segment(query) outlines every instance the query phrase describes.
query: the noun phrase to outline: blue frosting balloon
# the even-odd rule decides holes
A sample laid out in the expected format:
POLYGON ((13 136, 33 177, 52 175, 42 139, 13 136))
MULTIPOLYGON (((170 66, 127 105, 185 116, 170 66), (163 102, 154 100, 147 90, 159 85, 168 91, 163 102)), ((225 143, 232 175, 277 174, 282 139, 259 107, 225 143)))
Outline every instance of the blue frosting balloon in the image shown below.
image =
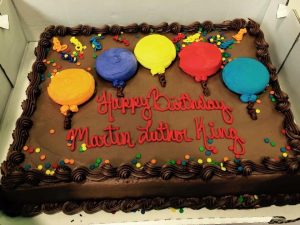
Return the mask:
POLYGON ((257 98, 256 94, 262 92, 269 83, 269 73, 266 67, 262 63, 257 60, 252 58, 242 57, 235 59, 226 65, 223 70, 222 74, 222 78, 226 86, 232 91, 236 93, 241 95, 239 99, 243 102, 255 102, 257 98))
POLYGON ((105 51, 96 58, 96 70, 99 75, 104 79, 108 81, 112 82, 114 87, 125 87, 125 81, 129 80, 135 73, 137 69, 138 64, 136 59, 133 53, 128 50, 124 48, 112 48, 105 51))

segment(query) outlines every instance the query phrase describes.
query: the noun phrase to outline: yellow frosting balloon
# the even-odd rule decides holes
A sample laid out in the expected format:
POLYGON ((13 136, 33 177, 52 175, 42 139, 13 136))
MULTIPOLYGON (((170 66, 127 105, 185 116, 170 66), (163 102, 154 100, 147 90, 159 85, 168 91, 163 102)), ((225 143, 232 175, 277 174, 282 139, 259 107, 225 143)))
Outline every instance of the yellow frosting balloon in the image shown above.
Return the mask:
POLYGON ((51 81, 47 89, 49 97, 55 102, 62 105, 61 110, 62 113, 65 114, 67 110, 71 110, 73 112, 78 112, 78 105, 82 104, 91 98, 95 90, 95 81, 93 76, 88 72, 82 69, 67 69, 61 71, 51 79, 51 81))
POLYGON ((151 75, 160 74, 164 74, 165 70, 172 62, 176 56, 176 50, 174 44, 166 37, 162 35, 157 34, 153 34, 145 37, 140 40, 136 45, 134 51, 136 57, 140 64, 147 68, 151 70, 151 75))

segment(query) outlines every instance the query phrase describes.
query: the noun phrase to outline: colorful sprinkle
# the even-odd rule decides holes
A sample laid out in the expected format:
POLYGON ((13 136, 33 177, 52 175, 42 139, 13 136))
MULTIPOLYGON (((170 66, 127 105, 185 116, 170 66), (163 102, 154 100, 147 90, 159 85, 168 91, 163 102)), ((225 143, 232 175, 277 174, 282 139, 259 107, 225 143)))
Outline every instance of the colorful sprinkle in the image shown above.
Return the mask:
POLYGON ((276 145, 276 143, 272 141, 271 143, 270 141, 270 145, 273 147, 277 146, 276 145))
POLYGON ((182 159, 181 165, 186 166, 187 165, 187 161, 183 160, 182 159))
POLYGON ((46 159, 46 154, 45 156, 44 154, 40 156, 40 160, 42 160, 42 161, 46 159))
POLYGON ((47 170, 48 169, 51 167, 51 163, 48 162, 44 164, 44 166, 47 170))
POLYGON ((201 163, 202 165, 203 161, 202 159, 198 159, 197 161, 200 165, 201 163))
POLYGON ((183 157, 187 160, 191 159, 190 158, 190 155, 187 154, 183 157))
POLYGON ((285 147, 281 147, 280 150, 282 153, 285 152, 286 152, 286 148, 285 147))
POLYGON ((200 146, 199 149, 200 152, 202 152, 206 149, 202 146, 200 146))
POLYGON ((45 173, 46 175, 50 175, 51 173, 51 171, 50 170, 46 170, 45 173))
POLYGON ((273 90, 269 92, 271 95, 274 95, 275 92, 273 90))
POLYGON ((50 134, 54 134, 55 132, 55 130, 54 129, 50 129, 49 132, 50 134))
POLYGON ((260 104, 262 102, 259 98, 258 100, 257 98, 256 103, 260 104))
POLYGON ((264 138, 264 142, 267 143, 271 142, 270 141, 269 138, 264 138))
POLYGON ((56 163, 54 163, 51 165, 53 169, 54 169, 58 168, 58 164, 56 163))
POLYGON ((37 153, 41 152, 41 149, 40 148, 36 148, 35 151, 37 153))
POLYGON ((209 150, 205 151, 205 155, 208 156, 210 156, 212 154, 211 151, 207 151, 209 150))
POLYGON ((174 165, 176 164, 176 161, 175 160, 171 160, 170 159, 169 164, 174 165))
POLYGON ((207 140, 208 144, 212 144, 213 142, 213 140, 211 139, 209 139, 207 140))
POLYGON ((262 111, 259 109, 257 109, 255 110, 257 114, 258 114, 262 111))
POLYGON ((102 162, 102 158, 97 158, 96 161, 96 163, 100 164, 102 162))
POLYGON ((235 158, 234 161, 234 163, 239 164, 241 162, 240 159, 235 158))
POLYGON ((30 148, 29 147, 25 145, 23 148, 24 151, 26 151, 30 148))
POLYGON ((24 164, 24 170, 27 171, 30 169, 31 169, 31 165, 30 164, 26 164, 25 166, 24 164))
POLYGON ((137 162, 137 159, 132 159, 131 162, 134 166, 137 162))
POLYGON ((141 167, 141 163, 136 163, 136 167, 139 168, 141 167))
POLYGON ((65 158, 64 161, 65 164, 68 164, 69 163, 69 159, 65 158))
POLYGON ((79 62, 77 62, 76 65, 79 66, 82 64, 79 62))
POLYGON ((212 162, 212 159, 211 158, 207 158, 207 162, 210 163, 212 162))
POLYGON ((287 151, 291 150, 291 148, 288 144, 285 148, 287 149, 285 150, 289 150, 287 151))
POLYGON ((95 169, 95 165, 93 164, 92 164, 88 167, 92 170, 95 169))
POLYGON ((223 160, 225 162, 226 162, 230 159, 228 157, 224 157, 223 160))
POLYGON ((43 169, 43 165, 39 164, 37 167, 38 170, 42 170, 43 169))
POLYGON ((243 171, 243 167, 241 166, 240 166, 237 168, 239 172, 242 172, 243 171))
POLYGON ((157 162, 157 160, 156 159, 152 159, 150 162, 152 163, 150 164, 156 164, 157 162))
POLYGON ((288 155, 288 153, 284 152, 283 154, 282 152, 282 155, 285 159, 288 155))
POLYGON ((286 130, 284 129, 282 129, 281 132, 282 134, 286 134, 286 130))
POLYGON ((226 171, 226 168, 222 166, 221 165, 221 170, 224 171, 226 171))
POLYGON ((104 162, 105 164, 109 164, 110 162, 107 158, 104 162))
POLYGON ((135 159, 141 159, 141 153, 137 153, 135 157, 137 158, 135 159))
POLYGON ((180 213, 184 213, 184 209, 182 208, 180 208, 179 211, 180 213))
POLYGON ((59 163, 60 166, 64 166, 65 164, 64 160, 60 160, 59 163))
POLYGON ((240 203, 244 202, 244 200, 243 196, 240 196, 238 199, 238 200, 240 203))

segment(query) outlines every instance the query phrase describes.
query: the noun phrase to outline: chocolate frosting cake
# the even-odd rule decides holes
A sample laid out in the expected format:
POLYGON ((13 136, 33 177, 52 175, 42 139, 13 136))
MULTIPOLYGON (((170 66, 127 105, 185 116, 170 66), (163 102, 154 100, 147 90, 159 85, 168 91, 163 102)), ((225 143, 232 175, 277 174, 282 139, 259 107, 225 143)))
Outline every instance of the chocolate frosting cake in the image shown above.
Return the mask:
MULTIPOLYGON (((268 51, 268 45, 258 24, 252 20, 236 19, 217 24, 208 21, 182 25, 178 23, 165 23, 155 26, 144 23, 125 26, 104 26, 100 28, 83 25, 74 27, 50 26, 41 34, 35 51, 36 59, 28 76, 30 83, 26 92, 27 98, 22 104, 23 113, 17 121, 7 159, 1 166, 2 177, 0 194, 4 211, 11 215, 33 216, 43 212, 51 214, 60 211, 70 215, 82 210, 88 213, 92 213, 102 210, 109 212, 160 209, 171 207, 189 207, 195 209, 206 207, 210 209, 253 208, 271 205, 296 204, 300 201, 298 186, 300 182, 299 169, 300 131, 295 123, 287 95, 281 90, 277 79, 276 68, 272 65, 268 51), (59 106, 50 100, 46 90, 51 78, 43 80, 41 75, 49 73, 53 69, 42 61, 46 59, 53 59, 65 69, 79 66, 60 59, 60 55, 51 50, 53 37, 58 37, 62 43, 69 43, 70 36, 76 36, 88 47, 90 37, 100 33, 105 36, 102 51, 115 47, 126 47, 112 39, 114 35, 125 35, 130 44, 127 49, 132 51, 140 38, 150 33, 160 33, 171 39, 181 32, 191 34, 203 29, 210 35, 221 32, 230 38, 242 28, 247 28, 248 33, 240 44, 235 45, 230 51, 233 57, 249 57, 256 58, 265 65, 270 74, 270 87, 274 93, 275 103, 270 101, 268 93, 261 93, 260 115, 255 113, 255 104, 242 104, 238 96, 225 88, 219 73, 209 78, 206 84, 210 90, 210 96, 203 98, 201 86, 179 68, 177 58, 166 71, 165 75, 167 82, 166 87, 161 87, 157 79, 153 78, 148 70, 140 66, 135 76, 126 83, 123 100, 114 96, 116 91, 109 82, 101 79, 93 68, 91 72, 96 80, 96 93, 88 102, 81 106, 79 112, 72 116, 72 124, 68 124, 69 130, 64 130, 64 118, 59 112, 59 106), (115 102, 129 101, 137 96, 147 100, 154 106, 155 97, 168 98, 169 104, 185 96, 191 100, 200 98, 203 105, 201 110, 171 110, 164 112, 152 107, 151 130, 182 131, 181 136, 168 141, 140 141, 137 130, 142 132, 147 125, 141 108, 126 113, 116 110, 109 111, 109 106, 115 102), (55 174, 51 176, 36 168, 40 161, 38 154, 29 154, 23 151, 24 145, 39 147, 47 157, 47 161, 56 162, 71 157, 75 159, 74 165, 60 164, 55 168, 55 174), (206 155, 198 150, 205 139, 199 132, 205 128, 211 136, 219 129, 236 130, 235 137, 214 139, 216 150, 213 155, 206 155), (108 137, 96 142, 94 137, 103 135, 108 129, 128 134, 132 138, 118 146, 111 144, 116 136, 109 141, 108 137), (243 153, 235 154, 229 148, 234 140, 240 140, 239 144, 244 148, 243 153), (98 157, 108 160, 95 169, 88 166, 98 157), (282 154, 278 149, 283 146, 289 146, 288 157, 277 157, 282 154), (89 147, 87 152, 78 151, 80 144, 85 142, 89 147), (65 145, 71 136, 75 139, 69 148, 65 145), (272 140, 272 147, 263 140, 267 138, 272 140), (33 165, 32 169, 24 169, 27 164, 33 165), (56 134, 50 135, 49 129, 54 129, 56 134), (205 161, 208 157, 216 163, 205 161), (136 158, 140 164, 138 168, 136 158)), ((79 68, 94 67, 95 59, 92 51, 85 50, 84 57, 79 68)))

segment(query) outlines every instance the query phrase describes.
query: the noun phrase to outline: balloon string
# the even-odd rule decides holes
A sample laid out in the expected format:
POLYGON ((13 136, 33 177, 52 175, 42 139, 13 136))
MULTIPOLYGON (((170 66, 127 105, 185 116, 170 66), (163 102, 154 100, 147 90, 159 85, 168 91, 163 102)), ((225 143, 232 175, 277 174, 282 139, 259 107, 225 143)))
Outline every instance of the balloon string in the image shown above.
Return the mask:
POLYGON ((255 109, 254 108, 254 102, 248 102, 247 109, 247 111, 250 116, 252 120, 257 120, 257 114, 255 109))
POLYGON ((64 121, 64 129, 71 129, 72 123, 73 112, 69 110, 66 112, 66 115, 64 121))
POLYGON ((207 86, 207 81, 201 81, 201 85, 203 90, 203 94, 206 96, 209 96, 210 94, 210 92, 207 86))
POLYGON ((124 87, 120 86, 118 86, 117 89, 117 97, 119 98, 124 97, 124 92, 123 94, 124 87))
POLYGON ((166 84, 167 82, 164 74, 158 74, 159 81, 162 87, 166 87, 166 84))

